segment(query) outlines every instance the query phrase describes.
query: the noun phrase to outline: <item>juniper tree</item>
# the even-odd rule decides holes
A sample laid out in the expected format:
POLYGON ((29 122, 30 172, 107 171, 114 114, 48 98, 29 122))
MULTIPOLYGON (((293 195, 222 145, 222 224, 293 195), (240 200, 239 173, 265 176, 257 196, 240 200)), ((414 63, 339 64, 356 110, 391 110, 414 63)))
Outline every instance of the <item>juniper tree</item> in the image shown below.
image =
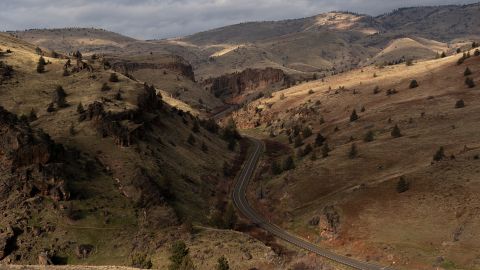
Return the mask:
POLYGON ((80 102, 77 107, 77 113, 82 114, 86 111, 85 110, 82 103, 80 102))
POLYGON ((271 164, 271 171, 273 175, 278 175, 282 173, 282 169, 279 163, 277 162, 279 161, 273 160, 271 164))
POLYGON ((327 138, 323 137, 321 133, 318 133, 315 139, 315 146, 322 146, 326 139, 327 138))
POLYGON ((468 76, 465 80, 465 84, 470 88, 474 88, 475 87, 475 83, 473 79, 469 77, 468 76))
POLYGON ((374 139, 374 132, 370 130, 370 131, 367 132, 364 138, 364 141, 367 142, 372 142, 374 139))
POLYGON ((444 148, 442 147, 440 147, 434 155, 433 158, 434 161, 439 161, 445 158, 444 148))
POLYGON ((43 57, 41 56, 39 59, 38 64, 37 62, 37 67, 36 69, 37 73, 44 73, 45 71, 45 67, 46 63, 43 57))
POLYGON ((111 88, 107 83, 103 83, 101 89, 102 92, 110 91, 111 89, 111 88))
POLYGON ((53 94, 53 97, 52 102, 58 104, 56 105, 60 108, 67 107, 66 98, 67 95, 62 86, 58 85, 60 86, 57 86, 53 94))
POLYGON ((398 126, 399 125, 395 125, 391 132, 391 136, 394 138, 398 138, 402 136, 401 132, 398 126))
POLYGON ((119 82, 119 79, 117 74, 115 73, 111 73, 110 76, 109 81, 111 82, 115 82, 113 83, 118 82, 119 82))
POLYGON ((351 146, 350 150, 349 151, 348 156, 350 159, 354 159, 358 156, 358 152, 357 147, 355 143, 354 142, 351 146))
POLYGON ((179 240, 174 243, 173 244, 170 249, 171 257, 170 255, 169 259, 171 263, 168 268, 170 270, 176 270, 180 269, 181 264, 188 255, 189 254, 189 250, 186 245, 183 241, 179 240))
POLYGON ((194 134, 190 134, 187 140, 187 141, 190 145, 194 145, 196 141, 194 136, 192 135, 194 134))
POLYGON ((418 82, 414 79, 410 82, 409 88, 412 89, 417 88, 419 86, 418 82))
POLYGON ((328 143, 326 142, 325 142, 321 150, 322 150, 322 157, 324 158, 328 157, 329 153, 332 150, 329 147, 328 143))
POLYGON ((292 156, 288 156, 285 160, 283 165, 283 169, 284 171, 288 171, 294 169, 295 167, 294 161, 292 156))
POLYGON ((465 107, 465 104, 463 100, 458 100, 455 105, 455 108, 461 108, 465 107))
POLYGON ((470 71, 469 67, 466 67, 465 71, 464 72, 464 76, 468 76, 472 74, 471 69, 470 71))
POLYGON ((217 263, 216 270, 228 270, 230 269, 228 261, 225 257, 225 256, 222 255, 217 261, 217 263))
POLYGON ((397 185, 396 189, 398 193, 402 193, 408 191, 409 189, 409 184, 402 175, 397 183, 397 185))
POLYGON ((354 122, 354 121, 358 120, 359 117, 358 116, 355 109, 354 109, 351 114, 350 117, 350 122, 354 122))

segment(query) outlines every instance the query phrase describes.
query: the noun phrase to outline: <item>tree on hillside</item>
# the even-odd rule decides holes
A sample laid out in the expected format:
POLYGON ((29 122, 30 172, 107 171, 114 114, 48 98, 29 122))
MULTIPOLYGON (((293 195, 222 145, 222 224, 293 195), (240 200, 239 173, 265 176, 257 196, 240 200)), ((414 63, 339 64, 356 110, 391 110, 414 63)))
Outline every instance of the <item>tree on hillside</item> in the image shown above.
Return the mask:
POLYGON ((195 141, 195 136, 194 138, 193 134, 190 134, 187 140, 188 144, 193 145, 191 146, 195 145, 196 139, 195 141))
POLYGON ((199 121, 195 120, 193 122, 192 132, 197 133, 200 131, 200 127, 198 122, 199 121))
POLYGON ((307 138, 311 136, 312 135, 312 131, 310 127, 309 128, 308 126, 304 128, 302 132, 303 138, 307 138))
POLYGON ((77 107, 77 113, 82 114, 86 111, 85 110, 82 103, 80 102, 77 107))
POLYGON ((301 137, 299 136, 298 135, 295 139, 294 143, 294 147, 296 148, 301 146, 303 145, 303 141, 301 137))
POLYGON ((56 105, 60 108, 63 108, 68 106, 66 102, 66 97, 67 95, 62 86, 58 85, 60 86, 57 86, 53 94, 52 102, 58 104, 56 105))
POLYGON ((237 216, 233 205, 230 201, 230 203, 228 203, 226 210, 225 210, 223 218, 224 228, 229 229, 234 229, 235 226, 237 221, 237 216))
POLYGON ((468 76, 472 74, 471 69, 470 71, 469 67, 466 67, 465 71, 464 72, 464 76, 468 76))
POLYGON ((465 80, 465 84, 470 88, 474 88, 475 87, 475 83, 473 79, 469 77, 468 76, 465 80))
POLYGON ((323 134, 319 133, 318 133, 315 139, 315 146, 317 146, 318 147, 323 145, 323 144, 326 140, 326 138, 321 135, 323 134))
POLYGON ((446 56, 446 53, 444 52, 443 51, 440 57, 443 58, 447 57, 446 56))
POLYGON ((455 105, 455 108, 461 108, 465 107, 465 104, 463 100, 461 99, 462 100, 458 100, 455 105))
POLYGON ((35 49, 36 54, 38 55, 42 55, 43 53, 42 49, 37 46, 35 49))
POLYGON ((111 73, 110 76, 109 81, 112 82, 119 82, 119 79, 117 74, 115 73, 111 73))
POLYGON ((329 153, 332 150, 329 147, 328 143, 326 141, 323 145, 322 150, 321 148, 322 152, 322 157, 324 158, 328 157, 329 153))
POLYGON ((216 270, 228 270, 230 269, 228 261, 225 256, 222 255, 217 261, 217 263, 216 270))
POLYGON ((277 162, 279 161, 273 160, 271 164, 271 171, 273 175, 278 175, 282 173, 282 169, 279 163, 277 162))
POLYGON ((348 156, 350 159, 354 159, 358 156, 358 152, 357 147, 355 143, 354 142, 351 146, 350 150, 349 151, 348 156))
POLYGON ((391 132, 391 136, 394 138, 398 138, 402 136, 401 132, 398 126, 399 125, 395 125, 391 132))
POLYGON ((402 193, 408 191, 409 189, 409 183, 405 180, 404 176, 401 176, 398 182, 397 181, 397 185, 396 189, 398 193, 402 193))
POLYGON ((369 130, 364 137, 364 141, 367 142, 372 142, 374 139, 374 132, 370 130, 369 130))
POLYGON ((170 255, 169 259, 171 263, 168 268, 170 270, 179 270, 184 260, 188 255, 189 254, 189 250, 186 245, 183 241, 179 240, 174 243, 170 249, 171 257, 170 255))
POLYGON ((358 116, 355 109, 354 109, 351 114, 350 117, 350 122, 354 122, 354 121, 358 120, 359 117, 358 116))
POLYGON ((418 82, 414 79, 410 82, 409 88, 412 89, 417 88, 419 86, 418 82))
POLYGON ((440 161, 445 158, 444 148, 442 147, 440 147, 434 155, 433 158, 434 161, 440 161))
POLYGON ((294 169, 295 167, 294 161, 292 156, 288 156, 285 160, 283 166, 283 170, 286 171, 294 169))
POLYGON ((45 59, 41 56, 39 59, 38 64, 37 62, 37 67, 36 69, 37 73, 44 73, 45 71, 45 67, 46 63, 45 59))

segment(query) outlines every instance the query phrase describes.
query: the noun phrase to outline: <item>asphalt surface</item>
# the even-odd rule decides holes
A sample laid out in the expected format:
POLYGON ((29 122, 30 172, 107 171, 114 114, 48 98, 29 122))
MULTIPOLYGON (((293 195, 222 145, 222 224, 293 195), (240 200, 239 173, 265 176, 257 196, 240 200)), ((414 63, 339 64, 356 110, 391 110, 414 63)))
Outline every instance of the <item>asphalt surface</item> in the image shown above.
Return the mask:
POLYGON ((294 235, 271 223, 252 208, 249 204, 246 198, 246 190, 256 168, 259 160, 263 151, 263 145, 261 141, 251 138, 250 139, 253 144, 253 152, 246 161, 236 181, 233 192, 233 201, 238 210, 255 224, 279 238, 296 246, 336 262, 354 268, 352 269, 371 270, 393 270, 393 268, 388 267, 384 267, 370 263, 361 261, 335 253, 319 247, 312 243, 304 239, 294 235))

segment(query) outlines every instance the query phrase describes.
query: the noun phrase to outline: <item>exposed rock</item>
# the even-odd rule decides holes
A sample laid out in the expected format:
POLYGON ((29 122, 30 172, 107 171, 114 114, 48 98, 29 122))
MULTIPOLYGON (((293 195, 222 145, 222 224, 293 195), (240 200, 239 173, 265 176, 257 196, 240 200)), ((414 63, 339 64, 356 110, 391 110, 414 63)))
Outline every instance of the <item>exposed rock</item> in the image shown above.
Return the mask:
POLYGON ((340 224, 340 215, 337 211, 334 206, 327 206, 322 210, 323 214, 320 219, 319 221, 319 225, 321 230, 321 236, 326 238, 330 240, 336 238, 337 236, 340 224))
POLYGON ((38 257, 38 264, 41 265, 45 266, 47 265, 51 265, 53 264, 49 255, 48 252, 44 252, 46 251, 42 252, 41 252, 38 257))
POLYGON ((213 93, 217 97, 234 97, 246 91, 261 90, 267 89, 276 84, 284 84, 288 79, 288 77, 281 69, 267 68, 265 69, 247 69, 239 73, 228 74, 215 78, 209 78, 203 82, 205 88, 213 93))
POLYGON ((188 78, 193 81, 195 81, 194 71, 192 66, 182 58, 178 56, 169 56, 169 60, 164 63, 154 63, 138 62, 134 62, 126 60, 111 60, 113 70, 124 74, 128 74, 144 69, 164 69, 172 71, 180 74, 188 78))

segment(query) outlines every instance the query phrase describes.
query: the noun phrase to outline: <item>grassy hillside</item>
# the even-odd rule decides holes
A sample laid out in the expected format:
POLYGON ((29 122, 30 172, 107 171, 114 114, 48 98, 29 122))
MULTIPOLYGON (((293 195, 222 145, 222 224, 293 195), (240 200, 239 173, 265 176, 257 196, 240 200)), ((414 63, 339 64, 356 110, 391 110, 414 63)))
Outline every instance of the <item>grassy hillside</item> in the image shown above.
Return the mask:
POLYGON ((253 135, 265 138, 267 154, 251 194, 251 202, 260 199, 257 207, 277 223, 321 245, 361 259, 379 261, 386 265, 395 265, 396 269, 431 269, 432 265, 449 269, 475 269, 479 267, 474 250, 479 249, 474 240, 479 234, 477 215, 478 170, 480 150, 476 134, 478 130, 480 59, 471 49, 471 57, 459 62, 462 53, 441 59, 414 63, 411 67, 403 64, 382 68, 370 67, 312 82, 278 92, 271 98, 261 99, 236 112, 234 117, 238 124, 253 135), (296 168, 282 172, 287 156, 292 156, 296 168), (471 78, 477 85, 470 87, 466 84, 466 78, 471 78), (393 133, 395 125, 400 129, 393 133), (351 115, 354 109, 357 117, 351 115), (416 80, 418 87, 411 83, 416 80))
POLYGON ((37 63, 40 58, 34 46, 6 35, 0 35, 2 80, 0 86, 0 103, 2 107, 0 122, 1 150, 0 207, 3 213, 0 222, 0 255, 3 263, 24 264, 41 263, 40 255, 45 254, 54 264, 132 265, 134 258, 153 261, 153 266, 162 268, 167 264, 172 242, 182 239, 197 252, 216 249, 213 242, 207 241, 213 237, 233 246, 239 243, 252 253, 249 261, 242 261, 243 251, 234 248, 226 254, 220 250, 208 258, 191 258, 202 269, 210 269, 206 265, 215 263, 220 253, 226 255, 233 267, 244 268, 248 265, 273 264, 263 256, 271 250, 259 242, 245 235, 195 226, 218 226, 212 222, 212 216, 226 207, 228 190, 232 176, 225 176, 224 171, 237 164, 241 157, 238 144, 234 151, 228 150, 228 143, 220 137, 221 131, 216 131, 213 125, 167 105, 151 86, 140 83, 104 67, 100 59, 71 59, 71 66, 66 65, 67 59, 44 57, 46 64, 42 73, 37 72, 37 63), (6 66, 10 66, 8 76, 4 71, 6 66), (116 74, 118 81, 111 77, 116 74))

